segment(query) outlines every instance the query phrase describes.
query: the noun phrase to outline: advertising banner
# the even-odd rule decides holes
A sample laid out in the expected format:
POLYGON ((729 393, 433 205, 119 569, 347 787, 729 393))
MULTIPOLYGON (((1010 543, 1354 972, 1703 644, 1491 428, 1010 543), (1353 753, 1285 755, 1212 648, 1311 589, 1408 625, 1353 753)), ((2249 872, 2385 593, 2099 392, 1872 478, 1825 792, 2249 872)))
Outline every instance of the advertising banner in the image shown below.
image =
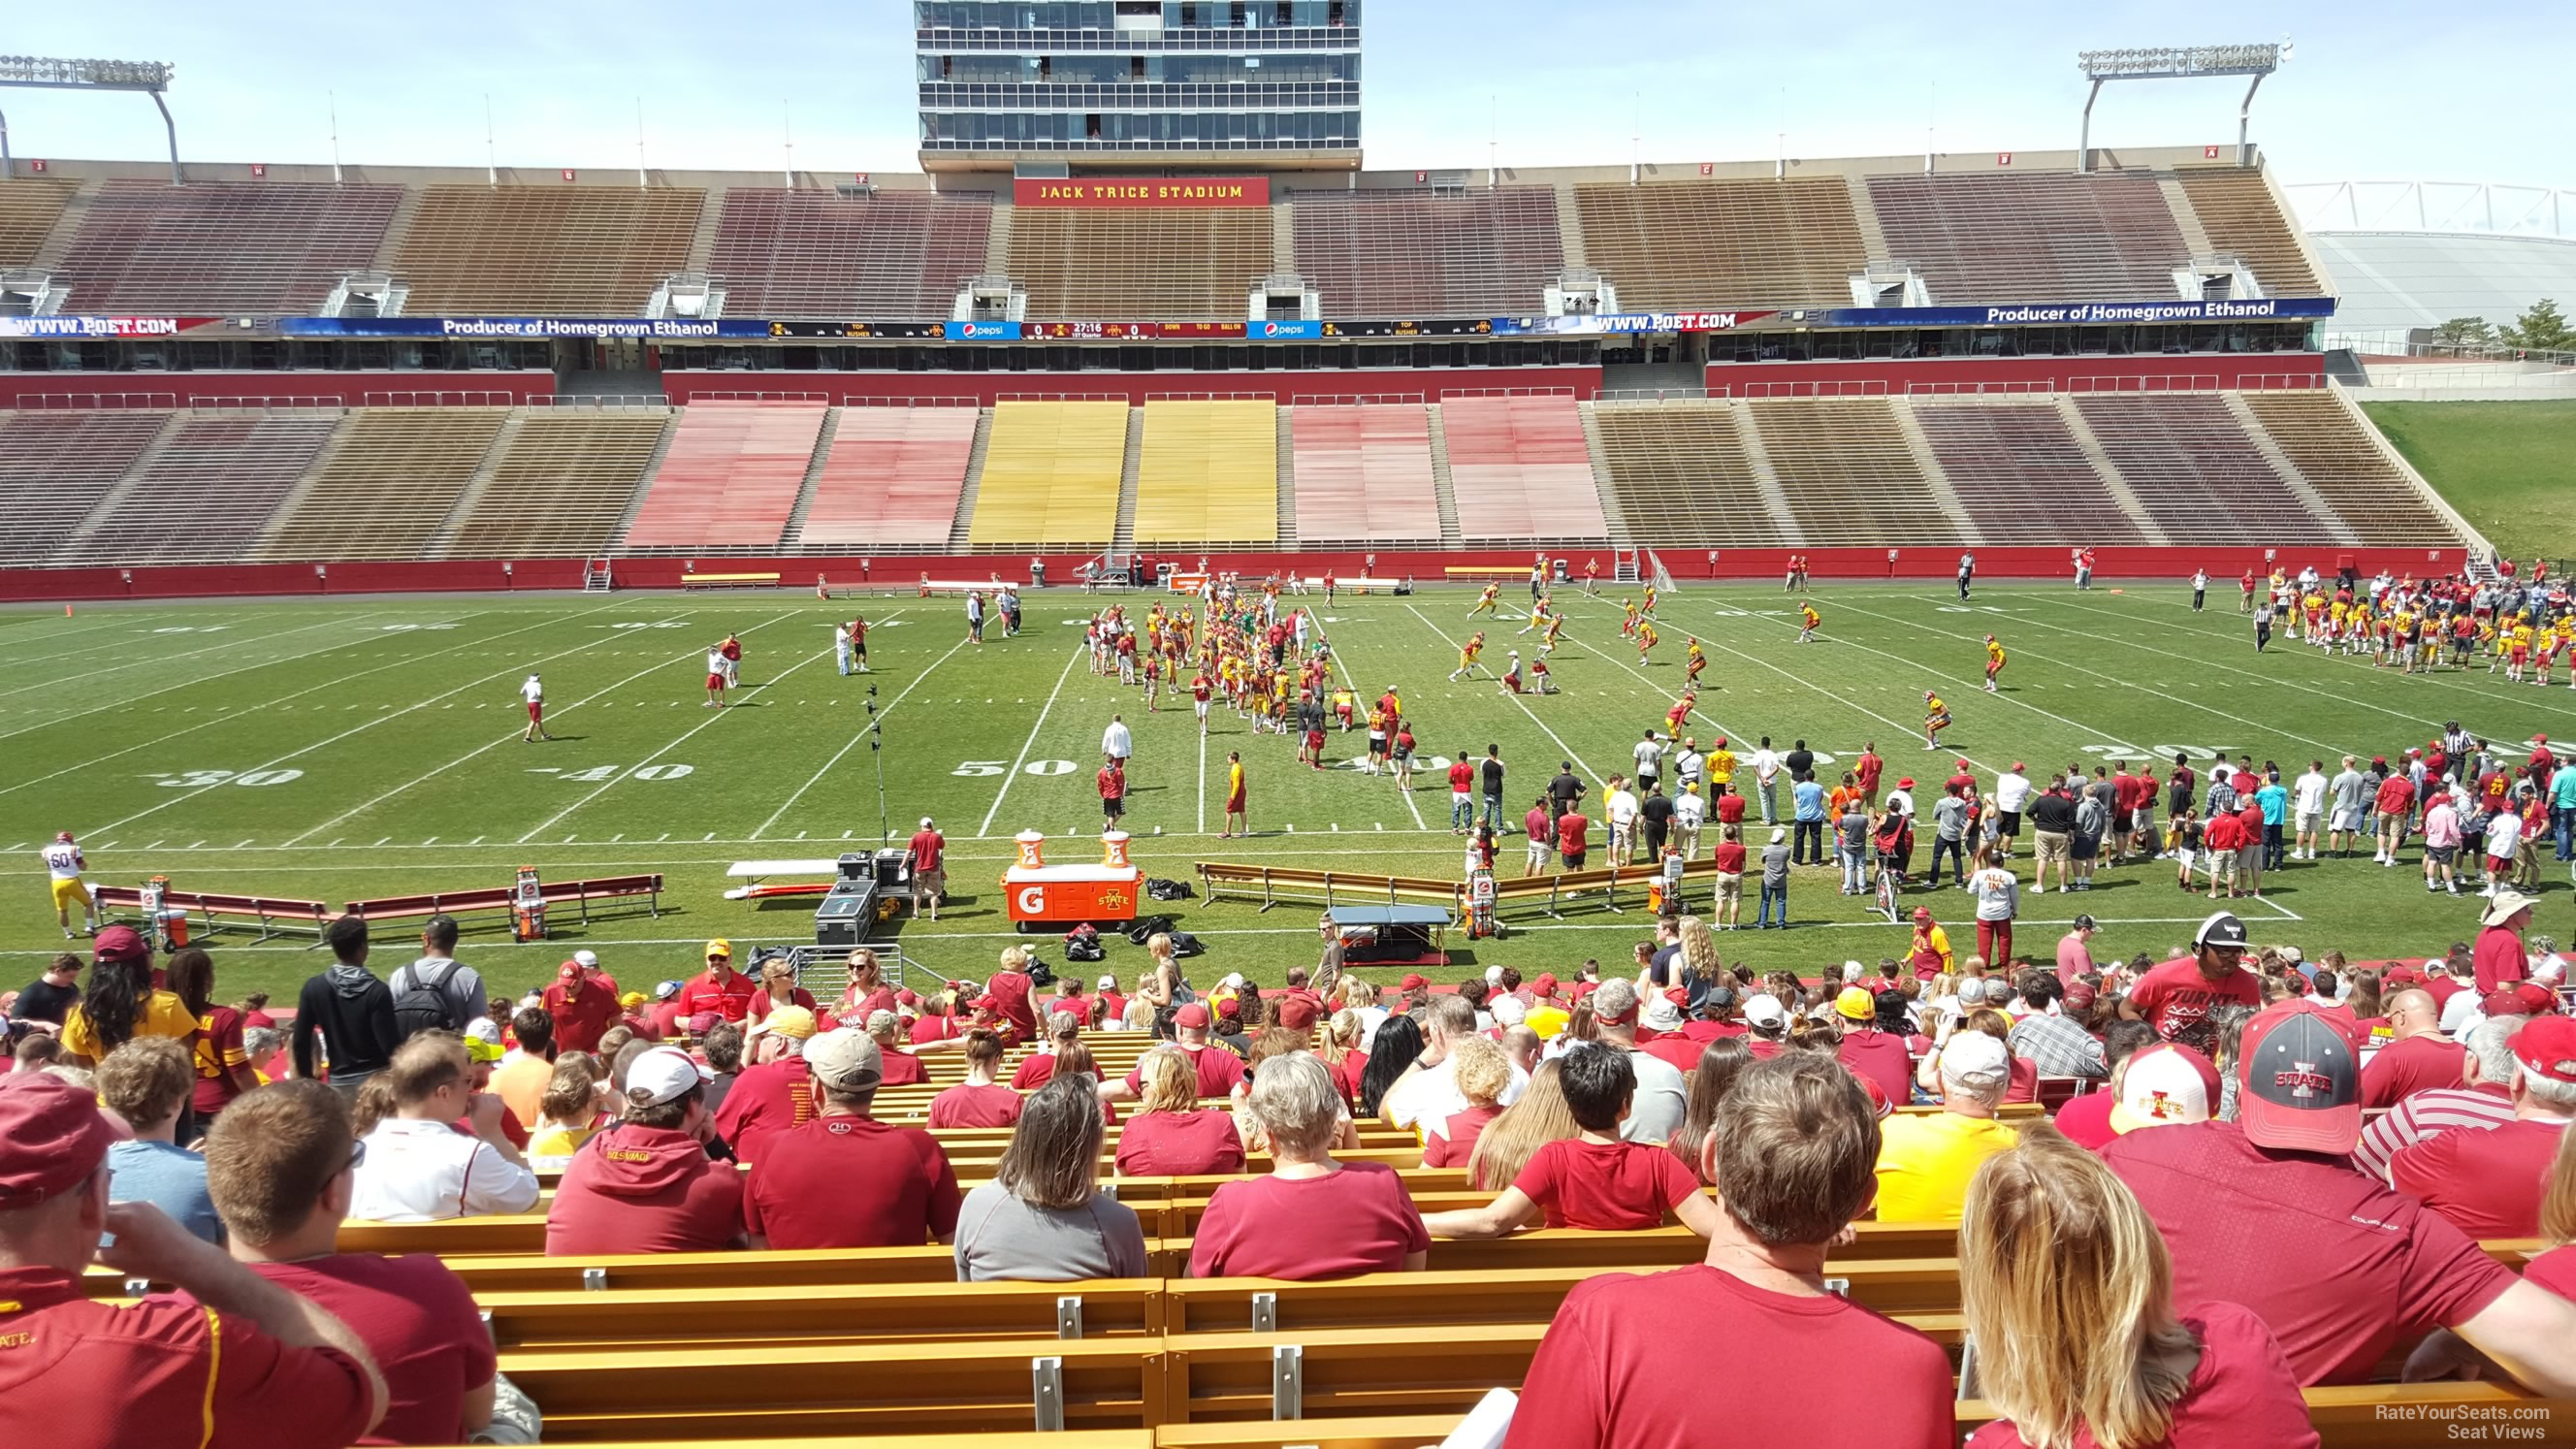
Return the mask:
POLYGON ((195 328, 214 325, 224 319, 201 317, 53 316, 0 316, 0 339, 59 339, 150 338, 175 336, 195 328))
POLYGON ((1828 309, 1804 314, 1811 325, 1834 327, 1906 326, 1913 327, 2072 325, 2084 326, 2279 320, 2331 317, 2337 305, 2334 298, 2268 298, 2243 300, 2103 302, 1909 308, 1854 308, 1828 309))
POLYGON ((1253 340, 1317 340, 1324 335, 1322 321, 1309 319, 1283 319, 1250 322, 1246 324, 1246 336, 1253 340))
POLYGON ((950 341, 1005 341, 1018 340, 1023 334, 1022 323, 1009 321, 950 321, 943 324, 943 336, 950 341))
POLYGON ((772 335, 770 322, 757 319, 511 317, 348 317, 340 318, 279 318, 276 327, 280 335, 313 338, 446 338, 483 340, 628 339, 651 341, 758 340, 772 335))
POLYGON ((1492 319, 1429 319, 1326 321, 1321 324, 1321 336, 1327 338, 1403 338, 1437 336, 1489 336, 1497 330, 1492 319))
POLYGON ((1154 208, 1211 209, 1266 207, 1270 202, 1268 178, 1191 178, 1163 177, 1155 178, 1122 178, 1014 179, 1013 202, 1018 207, 1104 210, 1154 208))
POLYGON ((1504 318, 1493 319, 1492 330, 1499 335, 1588 335, 1666 333, 1702 333, 1729 330, 1774 315, 1772 311, 1737 311, 1681 311, 1634 314, 1598 314, 1504 318))

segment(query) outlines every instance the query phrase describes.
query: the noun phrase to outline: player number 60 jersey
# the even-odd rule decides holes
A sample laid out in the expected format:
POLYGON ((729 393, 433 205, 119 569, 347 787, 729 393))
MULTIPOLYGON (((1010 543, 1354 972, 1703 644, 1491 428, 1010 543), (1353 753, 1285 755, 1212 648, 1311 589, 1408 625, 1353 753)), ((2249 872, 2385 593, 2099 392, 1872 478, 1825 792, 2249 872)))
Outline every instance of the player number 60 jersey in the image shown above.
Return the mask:
POLYGON ((42 855, 53 879, 75 879, 79 877, 86 863, 77 844, 66 842, 56 842, 45 846, 42 855))

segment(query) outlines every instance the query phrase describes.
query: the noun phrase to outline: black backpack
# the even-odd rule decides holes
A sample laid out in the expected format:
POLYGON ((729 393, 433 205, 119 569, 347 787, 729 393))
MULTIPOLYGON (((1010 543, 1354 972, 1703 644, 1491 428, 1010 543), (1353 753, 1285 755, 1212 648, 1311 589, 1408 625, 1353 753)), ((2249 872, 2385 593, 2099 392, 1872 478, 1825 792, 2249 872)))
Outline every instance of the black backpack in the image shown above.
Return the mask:
POLYGON ((405 1040, 422 1031, 437 1028, 460 1031, 465 1023, 455 1019, 444 990, 462 964, 450 960, 434 976, 424 977, 417 967, 409 968, 409 986, 394 997, 393 1007, 398 1039, 405 1040))

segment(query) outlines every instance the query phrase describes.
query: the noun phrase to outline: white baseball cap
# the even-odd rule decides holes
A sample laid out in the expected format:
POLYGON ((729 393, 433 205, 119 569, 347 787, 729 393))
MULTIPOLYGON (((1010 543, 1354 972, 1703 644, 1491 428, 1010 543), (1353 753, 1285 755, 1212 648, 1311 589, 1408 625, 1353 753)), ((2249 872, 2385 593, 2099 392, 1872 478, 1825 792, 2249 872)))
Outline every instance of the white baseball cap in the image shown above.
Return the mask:
POLYGON ((1487 967, 1483 978, 1489 985, 1500 984, 1503 968, 1498 964, 1487 967))
POLYGON ((1743 1006, 1743 1016, 1748 1025, 1767 1028, 1784 1024, 1787 1019, 1786 1010, 1777 997, 1767 993, 1759 993, 1749 998, 1743 1006))
POLYGON ((1103 991, 1114 991, 1117 985, 1116 978, 1112 975, 1104 974, 1098 980, 1097 989, 1103 991))
POLYGON ((711 1079, 711 1074, 701 1067, 686 1053, 675 1047, 654 1047, 640 1055, 629 1065, 626 1075, 627 1097, 633 1105, 645 1107, 661 1105, 681 1097, 692 1087, 711 1079))
POLYGON ((595 970, 599 964, 599 959, 595 952, 585 949, 574 952, 572 959, 585 970, 595 970))
POLYGON ((2195 1061, 2187 1049, 2160 1042, 2138 1050, 2126 1064, 2117 1106, 2133 1126, 2156 1126, 2203 1122, 2210 1118, 2212 1105, 2208 1089, 2209 1067, 2195 1061))

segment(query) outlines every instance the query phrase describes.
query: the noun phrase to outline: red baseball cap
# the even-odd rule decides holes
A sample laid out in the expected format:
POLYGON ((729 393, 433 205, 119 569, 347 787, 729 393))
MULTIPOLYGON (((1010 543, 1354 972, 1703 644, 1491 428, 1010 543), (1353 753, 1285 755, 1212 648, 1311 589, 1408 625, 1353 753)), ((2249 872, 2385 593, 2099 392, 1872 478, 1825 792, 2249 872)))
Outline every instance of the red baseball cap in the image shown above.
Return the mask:
POLYGON ((1910 775, 1899 779, 1896 786, 1901 789, 1912 789, 1915 785, 1915 780, 1910 775))
POLYGON ((582 969, 578 961, 566 960, 560 965, 558 973, 559 979, 569 980, 579 978, 582 973, 582 969))
POLYGON ((2481 1001, 2481 1008, 2488 1018, 2528 1015, 2530 1011, 2522 996, 2510 984, 2487 994, 2481 1001))
POLYGON ((2262 1011, 2245 1026, 2238 1122, 2248 1140, 2262 1148, 2347 1155, 2357 1143, 2361 1122, 2358 1056, 2341 1026, 2312 1002, 2302 998, 2280 1002, 2262 1011))
POLYGON ((2515 1058, 2531 1071, 2556 1082, 2576 1084, 2576 1021, 2558 1014, 2534 1019, 2514 1033, 2509 1043, 2515 1058))
POLYGON ((2556 1013, 2559 998, 2547 986, 2527 980, 2514 983, 2510 988, 2519 1000, 2523 1014, 2536 1016, 2556 1013))
POLYGON ((93 941, 94 959, 100 961, 124 961, 148 959, 150 953, 148 945, 134 928, 123 925, 111 925, 100 931, 93 941))
POLYGON ((1291 994, 1281 1000, 1276 1015, 1277 1024, 1291 1030, 1309 1030, 1314 1026, 1320 1014, 1320 1006, 1312 997, 1301 994, 1291 994))
POLYGON ((1554 990, 1559 984, 1558 978, 1553 973, 1541 973, 1532 984, 1537 994, 1544 995, 1554 990))
POLYGON ((1207 1007, 1202 1004, 1194 1002, 1178 1008, 1174 1016, 1174 1024, 1179 1027, 1193 1029, 1207 1029, 1212 1023, 1207 1007))
POLYGON ((2422 978, 2414 968, 2401 965, 2389 970, 2383 978, 2383 985, 2390 986, 2413 985, 2420 983, 2422 978))
POLYGON ((1403 977, 1399 985, 1399 990, 1406 991, 1411 991, 1424 988, 1429 985, 1427 979, 1419 974, 1410 973, 1403 977))
POLYGON ((47 1072, 20 1071, 0 1077, 0 1210, 15 1211, 33 1207, 83 1183, 98 1169, 116 1135, 99 1113, 94 1093, 47 1072))

